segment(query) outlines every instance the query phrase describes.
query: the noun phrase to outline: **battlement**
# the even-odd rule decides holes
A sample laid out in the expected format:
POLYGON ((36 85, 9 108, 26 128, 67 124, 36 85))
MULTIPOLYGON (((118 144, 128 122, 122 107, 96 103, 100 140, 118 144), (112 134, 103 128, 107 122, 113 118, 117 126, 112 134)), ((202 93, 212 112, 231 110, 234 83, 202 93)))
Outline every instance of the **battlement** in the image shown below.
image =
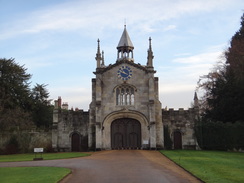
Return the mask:
POLYGON ((187 108, 189 109, 180 108, 178 109, 171 108, 167 109, 162 109, 162 112, 163 116, 165 114, 169 115, 173 115, 180 114, 178 115, 182 114, 191 113, 195 113, 199 110, 196 108, 187 108))
POLYGON ((184 126, 188 123, 189 125, 190 123, 193 124, 195 120, 196 119, 197 119, 199 113, 198 112, 198 108, 192 108, 186 109, 180 108, 177 110, 170 108, 169 110, 165 109, 162 109, 162 118, 164 125, 168 125, 172 126, 174 124, 179 127, 180 126, 184 126))

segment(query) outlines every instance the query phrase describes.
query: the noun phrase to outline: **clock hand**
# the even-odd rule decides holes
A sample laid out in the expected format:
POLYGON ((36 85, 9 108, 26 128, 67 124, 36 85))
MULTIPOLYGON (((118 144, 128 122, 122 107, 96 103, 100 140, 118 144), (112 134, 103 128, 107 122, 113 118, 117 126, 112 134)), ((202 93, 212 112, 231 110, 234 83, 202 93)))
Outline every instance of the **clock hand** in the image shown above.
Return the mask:
POLYGON ((129 74, 123 71, 120 72, 126 75, 127 75, 129 74))

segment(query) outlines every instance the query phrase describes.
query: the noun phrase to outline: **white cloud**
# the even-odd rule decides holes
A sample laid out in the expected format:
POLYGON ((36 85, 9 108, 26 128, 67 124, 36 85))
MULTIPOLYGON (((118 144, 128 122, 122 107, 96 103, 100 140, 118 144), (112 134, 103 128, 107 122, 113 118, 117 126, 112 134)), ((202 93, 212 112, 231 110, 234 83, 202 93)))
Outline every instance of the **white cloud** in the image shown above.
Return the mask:
POLYGON ((88 110, 90 102, 91 102, 91 90, 90 88, 78 87, 70 87, 64 86, 62 87, 50 88, 50 92, 51 94, 50 98, 54 100, 57 100, 59 96, 62 98, 62 102, 64 103, 68 103, 70 109, 71 107, 75 108, 77 107, 81 109, 88 110), (56 94, 55 96, 55 92, 57 94, 58 92, 58 97, 56 94))
POLYGON ((222 45, 223 44, 219 45, 212 46, 205 50, 205 52, 199 54, 186 57, 177 58, 172 60, 174 68, 169 72, 174 72, 179 76, 183 76, 186 78, 180 78, 183 79, 183 80, 187 78, 191 80, 197 80, 200 76, 208 73, 218 61, 219 61, 223 58, 221 58, 223 50, 222 49, 222 45))
POLYGON ((171 65, 166 67, 161 66, 159 71, 158 72, 159 77, 164 79, 165 81, 166 79, 170 82, 175 81, 179 81, 184 82, 191 81, 189 82, 195 81, 202 75, 207 74, 214 65, 217 62, 221 52, 216 52, 212 53, 203 53, 196 55, 182 58, 174 59, 171 65))
POLYGON ((160 93, 160 100, 162 104, 162 108, 163 108, 167 107, 168 109, 171 108, 177 109, 180 108, 189 109, 187 108, 191 107, 191 103, 193 102, 194 92, 195 91, 177 91, 179 92, 169 93, 160 93))
POLYGON ((163 102, 163 104, 169 107, 175 107, 173 108, 182 107, 186 108, 190 107, 190 103, 192 100, 197 84, 199 77, 210 72, 210 70, 219 59, 221 55, 222 51, 222 45, 215 45, 217 46, 212 46, 207 49, 201 53, 196 55, 188 56, 184 56, 188 54, 178 54, 184 57, 173 59, 172 64, 164 67, 161 66, 158 73, 160 80, 160 97, 163 102), (186 107, 187 101, 189 105, 186 107))
MULTIPOLYGON (((106 27, 113 28, 120 27, 126 17, 128 25, 132 24, 138 30, 145 32, 149 32, 154 31, 160 21, 169 20, 173 18, 180 17, 185 14, 193 13, 197 13, 205 11, 210 11, 217 8, 229 6, 227 5, 234 2, 230 0, 209 1, 203 0, 197 1, 193 0, 177 1, 146 0, 134 1, 129 0, 119 1, 111 1, 97 1, 90 3, 84 1, 68 2, 36 11, 29 14, 28 17, 21 17, 17 21, 5 24, 7 27, 0 32, 0 39, 4 39, 16 36, 17 35, 29 33, 37 33, 43 31, 49 31, 53 30, 62 31, 83 29, 86 34, 94 34, 106 27)), ((175 28, 175 25, 169 25, 165 30, 170 30, 175 28)))
POLYGON ((51 62, 44 62, 43 59, 37 58, 25 59, 25 58, 21 60, 22 63, 26 63, 24 64, 29 67, 26 67, 31 70, 39 68, 48 67, 52 66, 54 64, 51 62))
POLYGON ((223 51, 217 51, 213 52, 203 53, 200 54, 188 57, 178 58, 174 59, 173 62, 180 63, 190 64, 205 63, 213 63, 213 61, 217 61, 220 56, 222 52, 223 51))
POLYGON ((177 54, 173 55, 176 57, 190 56, 192 54, 190 53, 179 53, 177 54))
POLYGON ((163 82, 160 88, 160 91, 158 92, 165 94, 163 93, 167 94, 165 93, 169 93, 173 94, 171 93, 185 92, 189 91, 191 92, 195 90, 193 89, 197 86, 193 84, 184 84, 176 82, 174 83, 169 83, 165 82, 164 84, 163 82), (176 87, 177 85, 177 89, 176 87))
POLYGON ((162 30, 167 31, 168 31, 176 29, 177 26, 175 25, 169 25, 162 30))

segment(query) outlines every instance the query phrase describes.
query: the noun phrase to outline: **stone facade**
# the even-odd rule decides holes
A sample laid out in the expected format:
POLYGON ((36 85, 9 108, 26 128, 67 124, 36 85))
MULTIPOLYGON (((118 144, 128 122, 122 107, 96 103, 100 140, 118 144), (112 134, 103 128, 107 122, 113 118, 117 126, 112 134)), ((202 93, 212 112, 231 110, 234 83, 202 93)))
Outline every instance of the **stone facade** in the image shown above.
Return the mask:
POLYGON ((158 99, 158 78, 154 78, 154 73, 142 66, 138 65, 126 60, 123 60, 106 68, 98 69, 96 72, 96 79, 93 80, 94 84, 92 89, 94 94, 93 100, 90 106, 90 118, 90 125, 95 126, 96 132, 96 148, 103 149, 110 149, 111 147, 110 127, 112 122, 117 119, 124 118, 130 118, 138 120, 141 124, 142 136, 142 142, 150 141, 150 148, 163 147, 163 130, 161 113, 157 111, 161 111, 161 105, 158 99), (118 97, 116 92, 119 87, 125 90, 128 88, 133 88, 134 92, 134 104, 126 105, 127 104, 121 105, 117 104, 118 97), (132 71, 133 75, 128 81, 124 81, 117 77, 117 72, 121 66, 130 67, 132 71))
POLYGON ((172 110, 162 110, 161 104, 159 98, 158 78, 154 76, 155 72, 153 65, 153 54, 151 44, 151 39, 149 39, 149 46, 146 66, 134 62, 133 53, 134 48, 127 31, 125 27, 117 48, 117 59, 114 64, 105 66, 103 53, 100 52, 100 43, 99 39, 96 57, 97 67, 94 73, 96 77, 92 79, 92 99, 89 112, 85 112, 81 110, 67 110, 67 104, 61 106, 61 97, 56 102, 53 114, 53 122, 52 145, 54 149, 66 151, 98 150, 115 149, 139 149, 143 148, 154 149, 164 149, 164 125, 167 125, 174 147, 179 148, 194 148, 196 144, 194 133, 194 121, 196 117, 196 108, 187 110, 180 109, 176 111, 172 110))
POLYGON ((180 110, 175 110, 171 108, 172 109, 166 110, 162 109, 162 115, 163 123, 166 128, 167 125, 169 135, 172 142, 172 148, 175 149, 196 149, 197 142, 194 133, 194 124, 198 117, 197 112, 198 114, 198 109, 196 108, 191 108, 187 110, 185 110, 182 108, 178 109, 180 110))
POLYGON ((55 100, 55 105, 53 113, 53 118, 52 139, 52 147, 57 151, 87 151, 88 137, 89 114, 89 112, 85 112, 82 110, 67 110, 67 106, 66 104, 61 106, 61 98, 59 98, 56 102, 55 100))

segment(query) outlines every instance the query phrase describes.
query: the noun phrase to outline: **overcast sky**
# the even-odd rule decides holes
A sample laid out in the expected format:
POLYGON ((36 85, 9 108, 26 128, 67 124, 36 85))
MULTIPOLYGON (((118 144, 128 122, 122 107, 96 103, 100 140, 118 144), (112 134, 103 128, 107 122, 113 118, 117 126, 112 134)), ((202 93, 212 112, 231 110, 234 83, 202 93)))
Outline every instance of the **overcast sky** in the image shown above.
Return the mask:
POLYGON ((163 108, 189 108, 192 101, 199 77, 209 72, 215 63, 221 59, 221 53, 228 48, 230 39, 240 27, 240 19, 243 13, 244 5, 244 0, 126 0, 120 1, 113 0, 0 0, 0 58, 15 58, 16 62, 26 67, 28 73, 32 74, 31 84, 48 84, 47 88, 51 99, 57 99, 60 95, 64 102, 68 102, 70 108, 75 107, 88 110, 91 99, 91 79, 95 77, 93 73, 97 67, 95 59, 97 48, 97 39, 100 39, 101 50, 105 51, 105 65, 115 64, 117 56, 117 46, 126 22, 128 32, 134 46, 134 55, 135 63, 146 64, 147 60, 148 38, 152 37, 152 47, 154 54, 154 67, 157 72, 155 76, 159 77, 160 99, 163 108))

